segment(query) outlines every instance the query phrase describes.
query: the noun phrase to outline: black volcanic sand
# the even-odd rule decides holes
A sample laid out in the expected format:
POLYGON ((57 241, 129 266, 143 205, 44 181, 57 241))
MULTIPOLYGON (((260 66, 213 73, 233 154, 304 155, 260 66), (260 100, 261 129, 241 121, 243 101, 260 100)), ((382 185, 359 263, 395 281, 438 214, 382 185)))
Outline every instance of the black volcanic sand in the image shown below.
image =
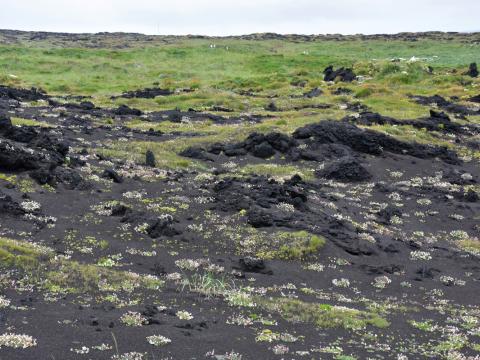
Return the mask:
MULTIPOLYGON (((33 271, 15 270, 5 262, 0 280, 2 296, 11 301, 9 306, 0 308, 0 333, 30 334, 38 345, 24 349, 0 348, 0 359, 113 359, 116 354, 143 353, 145 359, 225 359, 232 350, 247 359, 339 359, 338 352, 360 359, 398 359, 441 358, 456 349, 473 360, 480 337, 479 286, 480 268, 478 255, 458 246, 467 235, 471 240, 480 236, 478 186, 480 170, 476 161, 464 161, 457 153, 447 148, 404 142, 362 127, 378 124, 409 125, 433 131, 447 131, 465 142, 479 133, 475 125, 461 126, 445 114, 432 111, 431 117, 404 122, 368 112, 339 121, 319 121, 298 129, 291 135, 276 133, 252 134, 239 143, 227 142, 185 149, 180 155, 198 160, 211 170, 207 174, 191 170, 167 171, 97 155, 106 139, 164 141, 176 135, 136 131, 120 126, 97 125, 96 118, 115 117, 122 121, 141 114, 130 108, 101 109, 86 101, 71 105, 57 104, 39 90, 0 89, 0 173, 17 177, 15 181, 0 180, 0 233, 3 237, 29 241, 49 248, 66 263, 113 265, 92 270, 107 269, 152 276, 166 282, 158 289, 140 288, 128 283, 114 290, 94 284, 84 290, 79 273, 65 271, 72 289, 49 286, 45 262, 33 271), (283 233, 304 232, 325 238, 325 246, 303 256, 303 260, 279 258, 283 233), (388 327, 378 327, 378 323, 341 323, 335 316, 320 324, 314 313, 298 304, 317 304, 340 311, 362 311, 362 320, 374 314, 389 321, 388 327), (260 164, 292 165, 313 170, 310 177, 296 175, 282 179, 235 172, 238 167, 260 164), (229 285, 227 292, 204 296, 177 278, 192 278, 209 270, 229 285), (9 116, 32 118, 57 126, 53 128, 16 127, 10 124, 9 116), (124 325, 119 319, 130 310, 142 315, 145 323, 137 327, 124 325), (165 347, 153 347, 145 338, 156 334, 172 339, 165 347), (22 107, 20 101, 49 100, 49 106, 22 107), (175 315, 181 310, 189 311, 194 318, 184 321, 175 315), (36 201, 42 206, 34 210, 25 210, 24 202, 36 201), (181 265, 180 259, 191 259, 190 270, 181 265), (231 300, 241 292, 243 301, 231 300), (24 182, 35 190, 26 192, 24 182), (286 346, 288 355, 278 354, 286 346), (290 300, 290 306, 279 307, 290 300)), ((220 124, 262 120, 257 117, 237 119, 190 111, 188 117, 208 118, 220 124)), ((147 122, 179 119, 186 114, 174 111, 143 114, 147 122)))

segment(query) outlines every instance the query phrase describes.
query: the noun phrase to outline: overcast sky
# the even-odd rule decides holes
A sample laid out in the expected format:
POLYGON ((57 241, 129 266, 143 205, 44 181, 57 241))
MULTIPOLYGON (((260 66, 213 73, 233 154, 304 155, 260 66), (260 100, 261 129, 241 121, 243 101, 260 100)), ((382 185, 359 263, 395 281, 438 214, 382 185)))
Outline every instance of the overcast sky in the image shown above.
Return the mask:
POLYGON ((259 32, 295 33, 302 34, 341 33, 347 34, 358 33, 392 33, 406 31, 426 31, 431 30, 454 31, 480 31, 480 0, 79 0, 75 1, 63 0, 0 0, 0 28, 7 29, 71 32, 97 32, 106 31, 139 32, 147 34, 178 34, 235 35, 259 32))

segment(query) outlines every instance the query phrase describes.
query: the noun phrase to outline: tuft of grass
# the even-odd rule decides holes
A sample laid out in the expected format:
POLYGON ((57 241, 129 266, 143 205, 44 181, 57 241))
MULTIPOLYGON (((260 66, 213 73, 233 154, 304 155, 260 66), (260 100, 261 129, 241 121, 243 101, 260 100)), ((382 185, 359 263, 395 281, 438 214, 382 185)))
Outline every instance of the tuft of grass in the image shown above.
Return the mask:
POLYGON ((49 128, 54 126, 45 122, 35 120, 31 119, 20 118, 16 117, 12 117, 11 120, 13 125, 19 126, 23 126, 42 127, 49 128))
POLYGON ((234 288, 233 283, 229 281, 224 277, 217 277, 213 274, 208 272, 203 274, 195 274, 190 277, 184 278, 181 283, 181 290, 183 291, 186 289, 191 292, 202 294, 208 298, 213 297, 220 297, 224 296, 227 292, 234 288))
POLYGON ((312 180, 314 177, 313 172, 314 174, 314 169, 304 169, 294 165, 281 165, 275 164, 261 163, 259 164, 250 164, 246 165, 238 170, 241 175, 248 175, 252 174, 261 175, 272 177, 278 180, 288 179, 295 175, 299 175, 305 180, 312 180))

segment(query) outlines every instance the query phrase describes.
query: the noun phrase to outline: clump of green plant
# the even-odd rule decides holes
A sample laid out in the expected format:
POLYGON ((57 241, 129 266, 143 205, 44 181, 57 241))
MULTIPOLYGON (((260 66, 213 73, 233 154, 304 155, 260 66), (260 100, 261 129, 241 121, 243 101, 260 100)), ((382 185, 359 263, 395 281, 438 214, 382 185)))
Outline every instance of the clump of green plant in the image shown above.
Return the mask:
POLYGON ((47 260, 53 255, 53 251, 45 247, 23 241, 13 240, 12 239, 0 238, 0 262, 2 267, 14 267, 23 270, 30 270, 37 267, 42 259, 47 260))
POLYGON ((278 298, 271 298, 269 299, 257 299, 257 304, 268 311, 275 311, 288 321, 295 322, 306 322, 315 324, 318 328, 340 328, 356 330, 371 326, 381 328, 385 328, 390 325, 388 321, 375 312, 365 311, 339 306, 334 306, 327 304, 309 303, 294 299, 278 298))
POLYGON ((480 254, 480 240, 476 239, 463 239, 465 240, 461 240, 457 241, 457 246, 463 250, 474 254, 480 254))
POLYGON ((272 238, 276 244, 279 244, 278 248, 273 250, 265 247, 256 254, 259 258, 268 259, 273 259, 275 258, 289 260, 303 260, 315 254, 326 244, 326 239, 320 236, 311 234, 306 231, 301 231, 297 232, 278 232, 271 235, 272 238))

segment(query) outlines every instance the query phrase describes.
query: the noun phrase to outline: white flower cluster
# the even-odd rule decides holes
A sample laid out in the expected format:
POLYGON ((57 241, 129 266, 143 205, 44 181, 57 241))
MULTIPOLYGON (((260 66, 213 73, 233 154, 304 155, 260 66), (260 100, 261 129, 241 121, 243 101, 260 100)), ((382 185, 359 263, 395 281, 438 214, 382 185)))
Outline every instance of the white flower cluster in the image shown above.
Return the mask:
POLYGON ((176 314, 177 317, 181 320, 191 320, 193 319, 193 315, 190 313, 186 311, 178 311, 176 314))
POLYGON ((41 207, 40 203, 39 203, 35 201, 23 201, 20 205, 23 210, 27 212, 34 212, 40 209, 41 207))
POLYGON ((325 267, 323 264, 317 263, 313 263, 306 265, 304 268, 307 270, 320 272, 324 271, 325 267))
POLYGON ((383 289, 389 284, 393 281, 392 280, 386 276, 379 276, 375 278, 373 283, 372 284, 375 288, 382 289, 383 289))
POLYGON ((454 230, 450 232, 450 236, 455 240, 465 240, 469 239, 469 234, 466 232, 462 230, 454 230))
POLYGON ((144 316, 137 312, 129 311, 121 316, 120 321, 126 325, 128 326, 139 327, 147 323, 147 319, 144 316))
POLYGON ((350 286, 350 282, 349 280, 345 278, 340 278, 342 279, 334 279, 332 280, 332 284, 337 287, 345 287, 345 288, 350 286))
POLYGON ((281 344, 280 344, 273 346, 272 350, 275 355, 284 355, 288 353, 289 351, 289 347, 285 345, 281 344))
POLYGON ((286 212, 290 212, 290 213, 295 211, 295 207, 291 204, 283 202, 280 203, 275 206, 280 210, 286 212))
POLYGON ((30 347, 37 346, 37 340, 28 335, 19 335, 11 333, 6 333, 1 335, 0 336, 0 348, 4 347, 19 348, 25 349, 30 347))
POLYGON ((115 360, 142 360, 144 359, 146 354, 145 353, 131 352, 130 353, 126 353, 121 355, 115 355, 110 359, 115 360))
POLYGON ((87 347, 85 346, 81 346, 83 347, 77 349, 73 348, 70 349, 70 351, 78 354, 85 355, 83 354, 88 354, 90 351, 91 350, 87 347))
POLYGON ((138 225, 133 229, 137 232, 142 234, 146 234, 148 229, 150 225, 147 223, 143 223, 138 225))
POLYGON ((422 251, 412 251, 410 254, 410 259, 413 260, 431 260, 432 258, 432 256, 430 252, 422 251))
POLYGON ((0 296, 0 309, 8 307, 10 305, 11 301, 3 296, 0 296))
POLYGON ((155 335, 147 337, 147 340, 149 344, 159 347, 160 346, 164 346, 170 343, 171 343, 171 339, 168 338, 160 335, 155 335))
POLYGON ((130 191, 123 193, 122 196, 128 199, 141 199, 145 194, 145 193, 137 191, 130 191))

